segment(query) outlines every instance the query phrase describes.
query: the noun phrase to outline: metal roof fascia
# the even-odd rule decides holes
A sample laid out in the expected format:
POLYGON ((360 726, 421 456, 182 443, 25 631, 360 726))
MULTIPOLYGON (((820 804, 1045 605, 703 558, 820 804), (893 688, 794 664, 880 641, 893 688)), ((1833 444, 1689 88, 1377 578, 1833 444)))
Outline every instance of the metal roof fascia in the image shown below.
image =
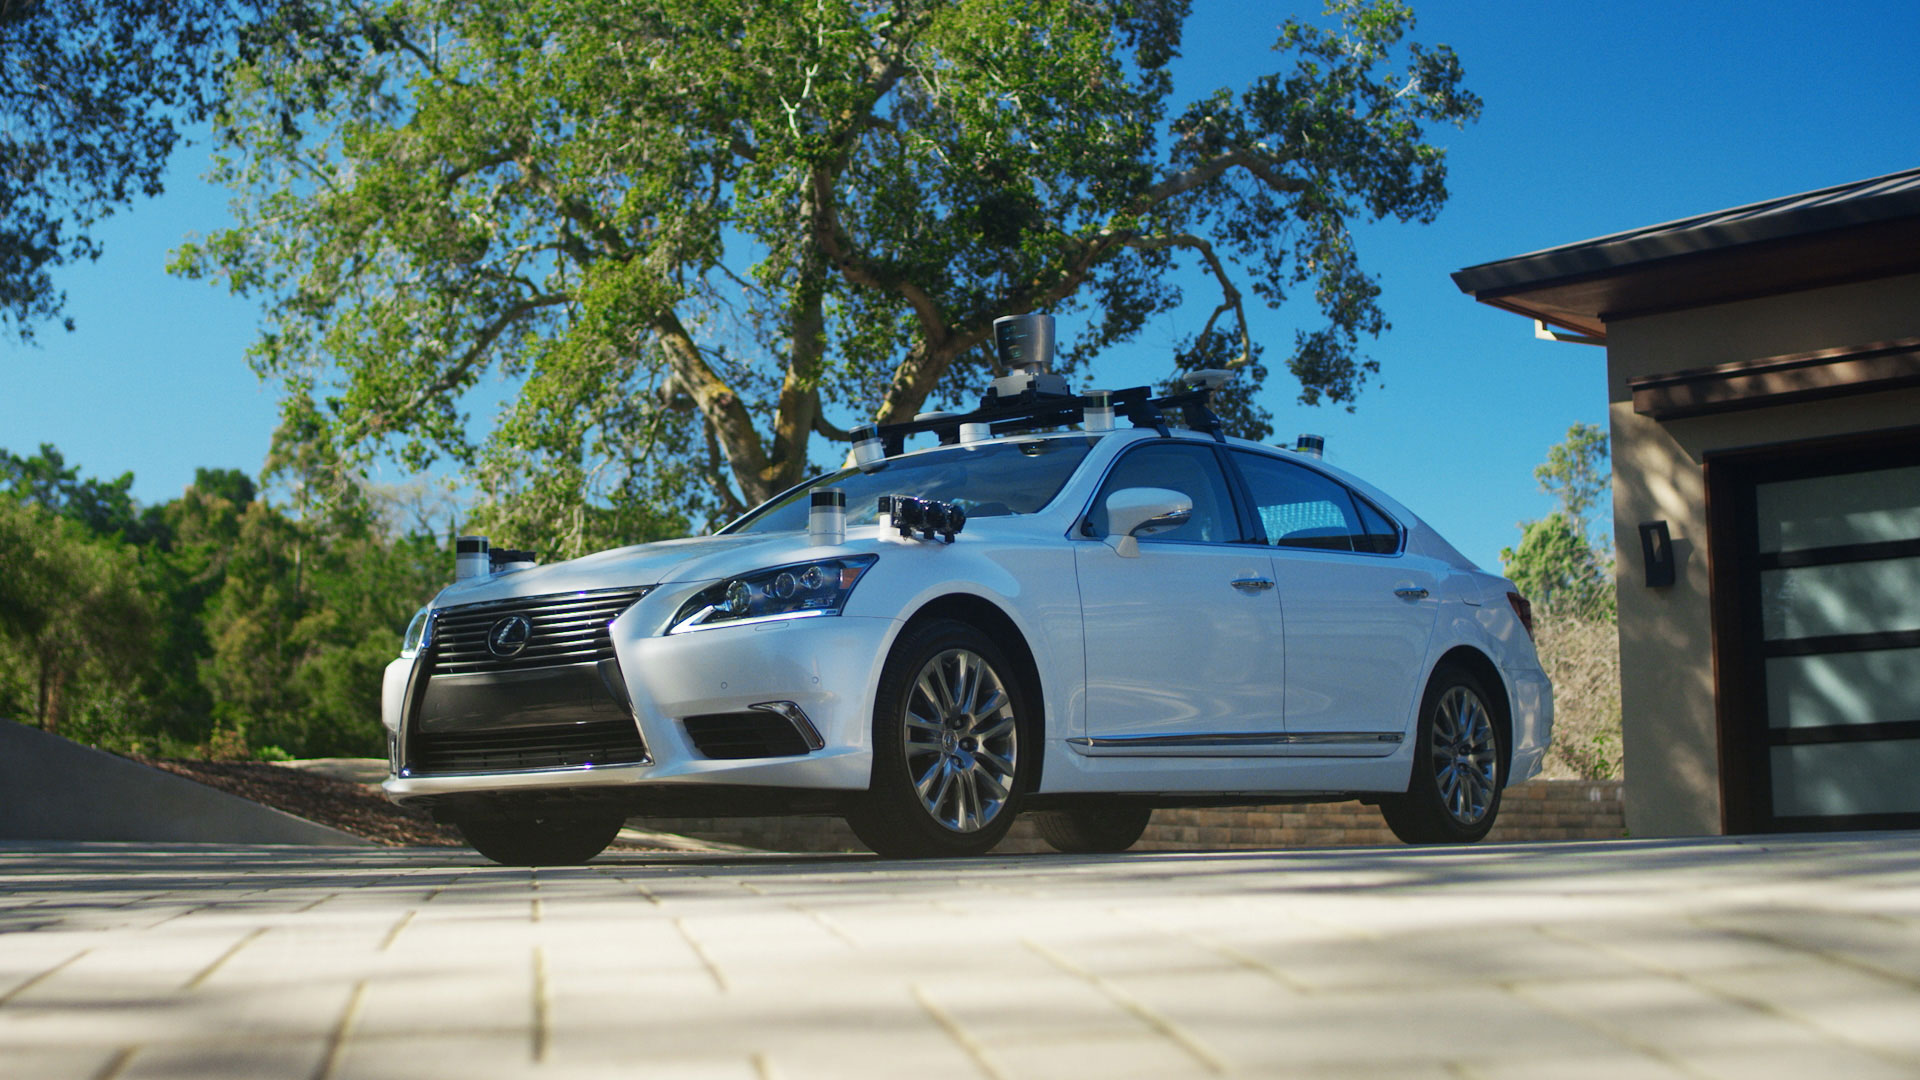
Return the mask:
POLYGON ((1600 276, 1656 261, 1911 216, 1920 216, 1920 168, 1903 172, 1646 227, 1465 268, 1450 275, 1461 290, 1480 298, 1533 288, 1569 278, 1600 276))

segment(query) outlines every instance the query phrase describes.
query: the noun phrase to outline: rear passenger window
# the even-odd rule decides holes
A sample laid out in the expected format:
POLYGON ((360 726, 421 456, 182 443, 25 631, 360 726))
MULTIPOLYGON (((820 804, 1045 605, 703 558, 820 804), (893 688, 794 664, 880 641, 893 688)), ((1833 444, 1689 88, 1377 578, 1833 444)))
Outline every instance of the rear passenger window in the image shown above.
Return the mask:
POLYGON ((1399 531, 1385 515, 1335 480, 1300 465, 1277 458, 1235 450, 1233 457, 1247 484, 1266 543, 1278 547, 1391 554, 1399 549, 1399 531))

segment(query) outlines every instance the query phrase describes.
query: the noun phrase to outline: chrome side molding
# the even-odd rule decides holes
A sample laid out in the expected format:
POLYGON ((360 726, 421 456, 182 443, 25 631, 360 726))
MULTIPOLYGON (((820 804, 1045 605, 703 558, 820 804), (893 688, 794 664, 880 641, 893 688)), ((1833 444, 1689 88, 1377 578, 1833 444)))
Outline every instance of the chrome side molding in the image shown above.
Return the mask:
POLYGON ((1388 755, 1405 740, 1405 732, 1209 732, 1189 733, 1071 737, 1065 741, 1077 751, 1091 756, 1120 755, 1214 756, 1271 756, 1332 751, 1342 755, 1375 757, 1388 755))

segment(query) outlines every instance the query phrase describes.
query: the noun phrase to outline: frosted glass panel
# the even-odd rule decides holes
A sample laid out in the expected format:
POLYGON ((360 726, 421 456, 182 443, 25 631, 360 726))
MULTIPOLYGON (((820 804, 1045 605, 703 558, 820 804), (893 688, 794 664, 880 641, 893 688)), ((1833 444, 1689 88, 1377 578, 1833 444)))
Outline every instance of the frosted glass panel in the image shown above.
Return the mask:
POLYGON ((1765 639, 1772 641, 1841 634, 1854 634, 1920 629, 1920 556, 1853 563, 1764 571, 1761 575, 1762 620, 1765 639))
POLYGON ((1774 728, 1806 728, 1920 720, 1920 650, 1912 648, 1767 659, 1766 668, 1769 725, 1774 728))
POLYGON ((1920 739, 1772 747, 1773 814, 1785 817, 1920 812, 1920 739))
POLYGON ((1920 466, 1756 485, 1759 552, 1766 553, 1920 538, 1920 466))

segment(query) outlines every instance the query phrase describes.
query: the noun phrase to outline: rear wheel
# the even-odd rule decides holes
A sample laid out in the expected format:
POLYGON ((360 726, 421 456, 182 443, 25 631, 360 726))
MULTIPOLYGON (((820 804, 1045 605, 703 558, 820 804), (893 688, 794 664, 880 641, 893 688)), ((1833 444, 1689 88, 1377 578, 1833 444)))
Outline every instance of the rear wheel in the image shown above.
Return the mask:
POLYGON ((1074 854, 1111 853, 1127 850, 1139 840, 1149 823, 1152 813, 1151 806, 1117 801, 1100 806, 1035 812, 1029 815, 1042 839, 1057 851, 1074 854))
POLYGON ((1029 718, 1026 694, 1004 654, 977 628, 955 620, 935 620, 910 630, 895 647, 882 674, 876 699, 873 734, 874 762, 870 790, 849 809, 846 820, 861 841, 883 856, 901 858, 977 855, 989 850, 1005 836, 1018 812, 1034 749, 1024 746, 1022 726, 1029 718))
POLYGON ((1479 679, 1463 669, 1447 667, 1437 671, 1423 698, 1412 773, 1406 793, 1381 799, 1380 808, 1389 828, 1404 842, 1412 844, 1465 843, 1481 840, 1491 829, 1500 805, 1505 757, 1502 726, 1479 679))
POLYGON ((497 863, 514 866, 551 866, 584 864, 599 854, 613 841, 624 823, 624 817, 601 815, 532 816, 509 818, 477 818, 459 821, 457 826, 469 845, 485 857, 497 863))

